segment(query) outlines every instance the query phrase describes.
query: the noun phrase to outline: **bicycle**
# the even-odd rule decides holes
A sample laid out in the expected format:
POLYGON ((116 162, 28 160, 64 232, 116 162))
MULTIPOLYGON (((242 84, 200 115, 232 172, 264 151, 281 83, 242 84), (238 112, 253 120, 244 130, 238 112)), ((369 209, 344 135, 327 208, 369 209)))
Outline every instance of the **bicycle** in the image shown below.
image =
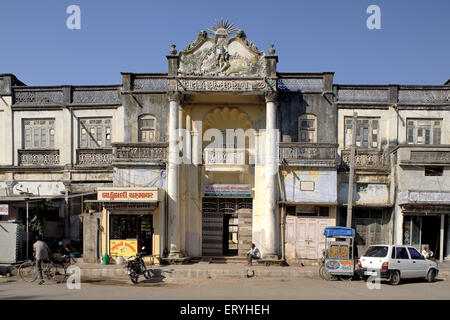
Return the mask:
MULTIPOLYGON (((65 281, 67 277, 67 271, 66 267, 62 261, 58 261, 51 259, 42 261, 42 274, 49 280, 54 280, 58 283, 61 283, 65 281)), ((22 280, 30 283, 35 281, 38 277, 38 273, 35 260, 31 261, 32 260, 22 263, 19 268, 18 272, 22 280)))

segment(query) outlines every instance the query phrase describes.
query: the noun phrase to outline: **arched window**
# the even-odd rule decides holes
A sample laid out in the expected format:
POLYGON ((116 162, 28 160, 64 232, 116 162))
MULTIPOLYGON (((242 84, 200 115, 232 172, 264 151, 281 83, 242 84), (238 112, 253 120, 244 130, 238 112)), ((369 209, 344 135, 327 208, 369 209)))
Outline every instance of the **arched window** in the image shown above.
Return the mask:
POLYGON ((155 140, 156 126, 156 119, 154 116, 150 115, 143 115, 139 117, 139 142, 154 142, 155 140))
POLYGON ((299 142, 303 142, 314 143, 317 141, 317 120, 315 115, 309 114, 305 114, 301 116, 300 116, 298 121, 299 127, 299 142))

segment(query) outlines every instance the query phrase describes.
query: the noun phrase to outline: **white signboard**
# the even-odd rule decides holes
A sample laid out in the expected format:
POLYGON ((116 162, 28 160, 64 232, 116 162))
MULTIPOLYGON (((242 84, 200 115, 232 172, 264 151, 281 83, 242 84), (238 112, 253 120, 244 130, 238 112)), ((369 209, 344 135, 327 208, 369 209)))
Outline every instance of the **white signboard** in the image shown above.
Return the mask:
POLYGON ((0 204, 0 215, 9 215, 9 208, 8 204, 0 204))
POLYGON ((209 185, 204 185, 204 196, 225 197, 251 197, 251 185, 242 185, 222 184, 213 184, 209 185))
POLYGON ((97 189, 97 200, 105 201, 110 202, 116 201, 127 202, 153 202, 158 201, 158 192, 157 188, 111 188, 107 189, 97 189))

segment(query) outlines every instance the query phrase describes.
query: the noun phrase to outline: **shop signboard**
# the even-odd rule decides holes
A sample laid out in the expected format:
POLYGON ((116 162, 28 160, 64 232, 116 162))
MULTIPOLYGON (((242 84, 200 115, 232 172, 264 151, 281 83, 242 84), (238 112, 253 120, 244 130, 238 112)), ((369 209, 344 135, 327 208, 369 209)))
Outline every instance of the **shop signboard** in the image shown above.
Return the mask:
POLYGON ((97 189, 97 200, 101 201, 110 202, 153 202, 158 201, 158 188, 111 188, 107 189, 97 189))
POLYGON ((219 197, 232 197, 247 198, 251 198, 251 186, 243 184, 212 184, 204 186, 204 196, 219 197))
POLYGON ((133 256, 137 254, 137 247, 138 245, 137 240, 110 240, 110 255, 115 256, 129 257, 133 256))
POLYGON ((335 274, 352 274, 354 271, 354 261, 352 260, 329 259, 328 259, 327 259, 325 263, 325 267, 329 270, 330 273, 335 274))
POLYGON ((9 208, 8 204, 0 204, 0 215, 9 215, 9 208))

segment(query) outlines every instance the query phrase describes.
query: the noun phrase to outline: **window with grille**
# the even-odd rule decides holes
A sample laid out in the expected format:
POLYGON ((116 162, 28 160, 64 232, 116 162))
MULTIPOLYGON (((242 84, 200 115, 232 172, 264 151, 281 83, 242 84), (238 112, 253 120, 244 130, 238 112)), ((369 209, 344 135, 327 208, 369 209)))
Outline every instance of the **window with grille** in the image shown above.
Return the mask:
POLYGON ((316 131, 317 125, 316 116, 309 114, 305 114, 299 117, 299 141, 302 142, 315 143, 317 140, 317 129, 316 131))
POLYGON ((81 119, 79 123, 80 135, 80 148, 102 148, 111 146, 111 119, 104 118, 102 119, 99 118, 95 119, 81 119))
POLYGON ((24 149, 49 149, 54 148, 55 140, 55 119, 24 119, 23 122, 23 138, 24 136, 23 145, 24 149))
MULTIPOLYGON (((379 140, 379 118, 359 118, 358 116, 356 123, 356 147, 359 148, 378 149, 380 145, 379 140)), ((352 142, 352 117, 345 117, 345 146, 349 148, 352 142)))
POLYGON ((407 119, 407 144, 441 144, 441 136, 442 120, 422 119, 407 119))
POLYGON ((155 140, 156 124, 156 119, 154 116, 150 115, 144 115, 139 117, 139 141, 142 142, 154 142, 155 140))

